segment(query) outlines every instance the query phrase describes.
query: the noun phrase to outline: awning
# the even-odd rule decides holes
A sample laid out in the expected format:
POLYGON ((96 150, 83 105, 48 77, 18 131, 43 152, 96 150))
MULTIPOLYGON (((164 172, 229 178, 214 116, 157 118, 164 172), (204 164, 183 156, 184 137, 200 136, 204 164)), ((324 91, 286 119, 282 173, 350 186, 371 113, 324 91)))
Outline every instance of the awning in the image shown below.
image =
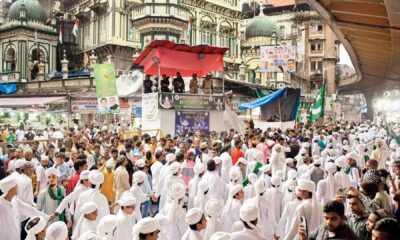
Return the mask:
POLYGON ((248 103, 242 104, 239 106, 239 110, 243 110, 250 109, 254 108, 259 107, 266 104, 271 103, 279 99, 280 98, 285 97, 287 92, 287 88, 282 88, 264 97, 248 103))
POLYGON ((175 76, 177 72, 180 72, 183 77, 188 77, 195 73, 201 76, 214 71, 224 71, 224 65, 223 56, 227 50, 229 49, 204 45, 196 46, 191 46, 184 44, 177 44, 164 40, 156 40, 151 43, 141 54, 135 61, 133 64, 137 66, 143 66, 145 74, 154 75, 158 75, 158 71, 159 69, 161 74, 165 74, 171 76, 175 76), (157 58, 159 61, 158 66, 153 60, 157 58))
POLYGON ((18 107, 25 106, 40 105, 44 105, 52 103, 62 102, 67 100, 67 96, 56 96, 52 97, 8 97, 0 98, 0 107, 18 107))

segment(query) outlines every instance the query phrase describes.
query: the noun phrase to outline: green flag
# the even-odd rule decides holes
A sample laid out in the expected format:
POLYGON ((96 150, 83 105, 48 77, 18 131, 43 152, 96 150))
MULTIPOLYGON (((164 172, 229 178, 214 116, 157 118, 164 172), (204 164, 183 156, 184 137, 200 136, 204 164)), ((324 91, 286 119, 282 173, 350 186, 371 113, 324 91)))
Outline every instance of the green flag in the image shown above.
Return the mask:
POLYGON ((320 118, 322 118, 324 115, 325 94, 325 84, 323 84, 319 90, 314 100, 313 104, 311 108, 311 114, 310 116, 311 122, 314 122, 320 118))

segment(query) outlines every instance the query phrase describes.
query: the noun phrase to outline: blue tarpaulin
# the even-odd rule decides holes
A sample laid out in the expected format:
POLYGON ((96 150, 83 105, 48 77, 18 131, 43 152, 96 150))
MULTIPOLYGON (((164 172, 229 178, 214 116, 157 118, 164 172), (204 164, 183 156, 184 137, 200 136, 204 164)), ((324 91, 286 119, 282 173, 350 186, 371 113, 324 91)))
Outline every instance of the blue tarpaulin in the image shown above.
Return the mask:
POLYGON ((287 88, 282 88, 264 97, 258 99, 254 101, 248 103, 242 104, 239 106, 239 110, 243 110, 250 109, 262 106, 266 104, 271 103, 279 99, 279 98, 286 97, 287 92, 287 88))
POLYGON ((15 83, 0 83, 0 94, 12 94, 16 92, 17 92, 18 88, 17 84, 15 83))

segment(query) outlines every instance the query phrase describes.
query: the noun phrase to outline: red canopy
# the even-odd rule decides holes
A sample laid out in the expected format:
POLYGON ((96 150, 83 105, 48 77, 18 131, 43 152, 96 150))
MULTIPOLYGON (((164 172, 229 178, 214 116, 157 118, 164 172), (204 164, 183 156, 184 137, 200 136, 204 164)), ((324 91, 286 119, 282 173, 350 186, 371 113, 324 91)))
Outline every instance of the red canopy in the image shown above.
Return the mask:
POLYGON ((197 73, 199 76, 203 76, 212 71, 223 71, 224 65, 223 56, 228 49, 229 48, 223 48, 203 45, 197 46, 191 46, 184 44, 176 44, 166 40, 155 40, 149 45, 133 63, 135 65, 144 66, 144 74, 154 75, 158 75, 158 66, 153 61, 153 57, 159 58, 160 72, 167 75, 172 76, 176 75, 176 72, 180 72, 182 76, 192 76, 193 73, 197 73))

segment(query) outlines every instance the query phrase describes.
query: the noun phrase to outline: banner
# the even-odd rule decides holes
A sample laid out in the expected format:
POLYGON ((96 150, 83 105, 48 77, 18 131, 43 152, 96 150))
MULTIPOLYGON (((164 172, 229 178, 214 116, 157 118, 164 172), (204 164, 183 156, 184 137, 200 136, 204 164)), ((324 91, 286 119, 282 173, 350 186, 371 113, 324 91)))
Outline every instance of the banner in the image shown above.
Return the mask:
POLYGON ((98 109, 98 105, 97 98, 93 97, 94 98, 71 98, 71 111, 75 113, 96 113, 98 109))
POLYGON ((96 87, 96 95, 98 99, 98 109, 100 114, 104 114, 119 113, 120 109, 119 105, 119 101, 117 93, 115 73, 114 65, 110 63, 106 64, 96 64, 94 67, 94 75, 96 87))
POLYGON ((206 96, 190 94, 186 94, 164 93, 159 93, 159 105, 160 109, 164 109, 187 110, 221 110, 219 111, 225 110, 224 97, 222 96, 206 96))
POLYGON ((186 136, 189 132, 196 133, 194 132, 199 132, 208 135, 209 133, 209 113, 204 111, 176 111, 175 122, 175 136, 186 136))
POLYGON ((260 72, 266 73, 269 72, 296 72, 296 46, 260 46, 260 72))
POLYGON ((147 94, 143 94, 142 97, 142 120, 154 120, 158 118, 160 114, 159 113, 158 105, 157 102, 158 98, 158 94, 156 93, 149 93, 147 94))
POLYGON ((312 106, 310 111, 311 111, 310 119, 312 123, 313 123, 320 118, 323 118, 324 116, 325 97, 325 83, 324 83, 319 90, 315 98, 312 106))

